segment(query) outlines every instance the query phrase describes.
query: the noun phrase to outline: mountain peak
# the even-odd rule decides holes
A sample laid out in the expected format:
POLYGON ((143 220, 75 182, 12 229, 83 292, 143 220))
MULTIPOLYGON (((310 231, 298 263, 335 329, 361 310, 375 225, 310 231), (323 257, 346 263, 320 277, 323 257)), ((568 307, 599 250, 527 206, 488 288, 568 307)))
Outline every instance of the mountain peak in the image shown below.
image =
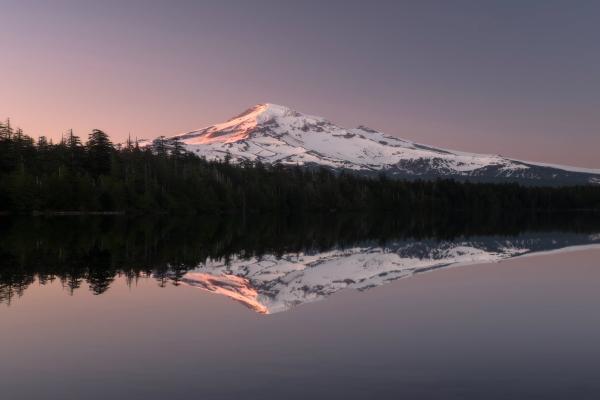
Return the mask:
POLYGON ((290 113, 297 113, 296 111, 286 106, 270 103, 264 103, 262 104, 258 105, 264 107, 266 113, 282 115, 290 113))
POLYGON ((247 109, 240 114, 231 118, 225 122, 197 130, 174 136, 182 140, 187 144, 198 145, 203 145, 217 143, 226 144, 243 141, 249 138, 252 133, 262 130, 264 125, 276 125, 288 131, 308 126, 312 124, 322 124, 327 121, 322 118, 303 114, 296 111, 288 107, 271 103, 259 103, 247 109))
POLYGON ((323 118, 300 113, 286 106, 270 103, 259 103, 225 122, 176 136, 193 152, 210 160, 222 160, 228 157, 234 163, 259 161, 266 164, 317 166, 338 170, 351 170, 366 176, 377 176, 382 173, 398 178, 423 179, 446 178, 493 182, 521 182, 533 184, 600 184, 600 171, 577 171, 569 167, 537 165, 496 155, 469 153, 432 147, 391 136, 363 126, 353 129, 343 128, 323 118))
POLYGON ((286 106, 270 103, 259 103, 247 109, 240 114, 228 120, 227 122, 235 120, 251 118, 256 118, 260 116, 268 115, 270 117, 282 116, 287 115, 299 114, 299 113, 286 106))

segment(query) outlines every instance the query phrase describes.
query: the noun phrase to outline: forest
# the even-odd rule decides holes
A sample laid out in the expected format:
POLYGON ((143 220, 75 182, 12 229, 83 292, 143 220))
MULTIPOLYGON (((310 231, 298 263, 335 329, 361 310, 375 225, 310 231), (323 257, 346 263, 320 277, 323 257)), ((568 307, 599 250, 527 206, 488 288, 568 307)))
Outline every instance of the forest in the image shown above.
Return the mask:
POLYGON ((425 212, 438 213, 447 211, 484 214, 489 213, 501 214, 517 210, 544 211, 600 210, 600 187, 588 186, 566 187, 526 187, 515 184, 491 184, 459 182, 450 180, 422 181, 405 181, 389 179, 382 175, 375 179, 324 169, 254 163, 233 164, 226 158, 223 162, 205 160, 186 150, 180 141, 161 137, 144 146, 129 139, 125 144, 113 144, 106 132, 93 130, 84 141, 70 130, 57 144, 43 136, 35 140, 7 121, 0 124, 0 214, 61 213, 187 214, 246 214, 350 211, 425 212))

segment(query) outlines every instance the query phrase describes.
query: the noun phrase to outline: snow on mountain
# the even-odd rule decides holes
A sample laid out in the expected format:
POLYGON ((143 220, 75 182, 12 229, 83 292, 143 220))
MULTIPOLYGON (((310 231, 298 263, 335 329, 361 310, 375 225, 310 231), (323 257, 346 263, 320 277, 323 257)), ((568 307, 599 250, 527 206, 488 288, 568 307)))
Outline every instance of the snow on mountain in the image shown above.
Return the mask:
POLYGON ((225 262, 221 260, 210 260, 184 275, 182 283, 229 297, 262 314, 271 314, 288 310, 295 306, 323 299, 343 289, 365 290, 402 278, 447 267, 479 263, 490 263, 514 257, 536 255, 552 252, 574 250, 581 248, 600 248, 600 235, 570 234, 525 234, 512 238, 497 236, 450 240, 395 241, 383 247, 369 243, 346 249, 335 249, 319 253, 292 253, 277 257, 273 255, 247 258, 234 257, 225 262))
POLYGON ((285 165, 318 166, 355 171, 365 175, 382 173, 403 178, 426 178, 447 177, 487 181, 504 181, 508 180, 525 181, 541 184, 600 183, 600 170, 574 170, 567 167, 537 164, 510 159, 497 155, 487 155, 440 149, 391 136, 363 126, 352 129, 342 128, 323 118, 300 113, 284 106, 272 104, 258 104, 226 122, 171 137, 180 139, 191 152, 210 160, 222 160, 228 155, 233 163, 248 161, 260 161, 267 164, 279 163, 285 165))

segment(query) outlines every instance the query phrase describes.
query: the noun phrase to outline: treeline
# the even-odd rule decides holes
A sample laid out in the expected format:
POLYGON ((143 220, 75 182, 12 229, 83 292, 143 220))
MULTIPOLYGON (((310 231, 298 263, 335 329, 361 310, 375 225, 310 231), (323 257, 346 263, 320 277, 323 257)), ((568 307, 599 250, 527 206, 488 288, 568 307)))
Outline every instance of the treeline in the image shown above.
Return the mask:
POLYGON ((70 131, 58 144, 41 137, 36 141, 18 129, 13 129, 8 121, 0 125, 0 212, 28 214, 34 212, 97 212, 211 214, 322 211, 412 210, 422 212, 435 212, 449 210, 483 213, 518 209, 540 211, 586 209, 600 209, 600 187, 585 186, 562 188, 538 187, 523 187, 516 184, 471 184, 447 180, 410 182, 385 179, 367 179, 350 174, 298 167, 270 166, 259 163, 230 164, 227 159, 223 162, 208 161, 187 151, 179 141, 160 138, 145 147, 128 140, 125 145, 114 145, 102 130, 93 130, 85 142, 70 131))

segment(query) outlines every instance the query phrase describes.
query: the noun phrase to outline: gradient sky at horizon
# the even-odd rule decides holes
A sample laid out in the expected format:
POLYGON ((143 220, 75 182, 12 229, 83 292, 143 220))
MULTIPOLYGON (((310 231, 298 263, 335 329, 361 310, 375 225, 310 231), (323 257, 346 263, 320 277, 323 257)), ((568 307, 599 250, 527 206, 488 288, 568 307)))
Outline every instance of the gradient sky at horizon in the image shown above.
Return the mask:
POLYGON ((3 22, 0 26, 0 48, 3 56, 0 65, 0 120, 8 117, 32 136, 44 135, 57 139, 70 127, 83 138, 93 128, 105 129, 116 142, 130 135, 141 138, 169 135, 224 121, 256 103, 269 102, 286 105, 303 112, 323 116, 343 126, 367 125, 389 134, 432 145, 475 152, 495 153, 519 159, 600 168, 600 2, 584 1, 334 1, 151 1, 63 1, 0 0, 3 22))

